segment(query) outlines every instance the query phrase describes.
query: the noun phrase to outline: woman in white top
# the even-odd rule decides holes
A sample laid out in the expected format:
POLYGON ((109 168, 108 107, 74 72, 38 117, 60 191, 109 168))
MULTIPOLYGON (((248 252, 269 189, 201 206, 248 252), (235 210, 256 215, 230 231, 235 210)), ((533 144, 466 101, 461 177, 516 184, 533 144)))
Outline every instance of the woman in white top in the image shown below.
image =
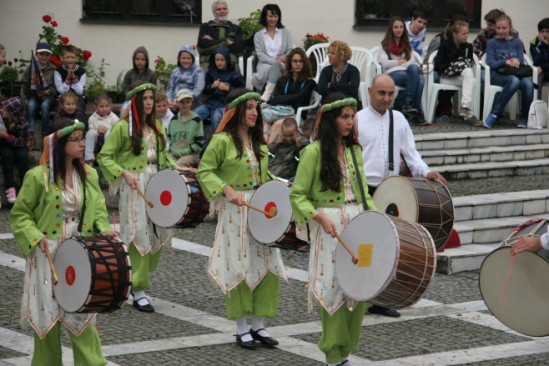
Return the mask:
POLYGON ((384 38, 381 43, 379 54, 379 59, 384 73, 389 75, 394 81, 397 86, 405 87, 407 91, 400 93, 395 101, 395 109, 400 110, 407 115, 407 118, 410 122, 418 124, 424 122, 421 101, 424 84, 424 80, 420 70, 421 65, 415 59, 413 52, 403 20, 398 17, 392 17, 389 21, 388 28, 384 38), (405 99, 403 103, 401 94, 405 94, 405 99))
POLYGON ((258 63, 252 81, 253 85, 256 90, 261 90, 265 87, 264 94, 260 97, 264 101, 268 101, 273 93, 276 83, 282 74, 286 57, 293 47, 293 43, 291 35, 284 27, 281 22, 281 12, 279 6, 275 4, 266 4, 263 8, 261 13, 260 22, 265 28, 255 33, 254 38, 255 51, 258 59, 258 63))

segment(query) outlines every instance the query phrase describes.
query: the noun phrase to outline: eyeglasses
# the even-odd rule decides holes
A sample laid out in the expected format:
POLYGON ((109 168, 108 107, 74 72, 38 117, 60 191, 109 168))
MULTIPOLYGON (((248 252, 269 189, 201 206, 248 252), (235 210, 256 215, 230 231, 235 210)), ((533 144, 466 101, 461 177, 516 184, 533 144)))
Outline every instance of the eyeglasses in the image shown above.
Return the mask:
POLYGON ((292 59, 291 62, 294 63, 302 63, 305 62, 301 59, 292 59))
POLYGON ((80 137, 78 138, 68 138, 68 141, 80 143, 78 142, 85 142, 86 139, 84 137, 80 137))

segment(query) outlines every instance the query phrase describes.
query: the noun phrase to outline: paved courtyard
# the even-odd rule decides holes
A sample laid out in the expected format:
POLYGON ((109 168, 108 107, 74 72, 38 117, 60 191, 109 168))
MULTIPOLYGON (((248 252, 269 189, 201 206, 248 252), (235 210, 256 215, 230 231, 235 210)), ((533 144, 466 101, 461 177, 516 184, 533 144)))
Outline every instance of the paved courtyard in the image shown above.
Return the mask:
MULTIPOLYGON (((173 248, 164 251, 159 267, 153 277, 153 287, 150 292, 156 312, 152 314, 141 313, 129 305, 114 313, 98 315, 98 325, 105 355, 112 365, 323 365, 323 355, 316 346, 321 330, 318 314, 307 314, 306 303, 307 253, 288 251, 283 252, 285 263, 290 269, 291 280, 281 284, 281 301, 279 315, 268 322, 269 330, 281 343, 275 350, 260 347, 255 351, 246 351, 235 345, 234 324, 226 320, 223 297, 206 276, 207 256, 210 250, 214 229, 214 223, 203 223, 195 229, 174 229, 173 248)), ((402 317, 395 319, 368 314, 364 319, 359 351, 351 356, 352 365, 540 365, 549 364, 549 339, 527 337, 511 331, 489 314, 481 298, 478 286, 478 272, 469 272, 451 276, 437 274, 423 299, 413 307, 402 311, 402 317)), ((0 314, 0 365, 29 365, 32 352, 32 332, 21 329, 18 321, 19 301, 23 278, 24 261, 10 232, 7 222, 8 210, 3 208, 0 213, 0 290, 3 305, 0 314)), ((73 365, 68 337, 63 335, 65 365, 73 365)))

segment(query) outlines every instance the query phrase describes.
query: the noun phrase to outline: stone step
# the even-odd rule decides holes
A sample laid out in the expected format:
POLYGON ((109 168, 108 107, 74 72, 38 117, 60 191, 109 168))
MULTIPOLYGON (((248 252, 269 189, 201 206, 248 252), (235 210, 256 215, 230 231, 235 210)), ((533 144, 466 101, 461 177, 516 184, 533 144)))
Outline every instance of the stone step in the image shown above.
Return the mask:
POLYGON ((433 167, 447 178, 451 180, 470 179, 475 179, 495 177, 541 174, 545 174, 549 173, 549 158, 543 158, 541 159, 495 162, 485 162, 461 164, 444 165, 433 167))
POLYGON ((437 253, 437 272, 445 274, 453 274, 465 271, 479 270, 485 257, 502 244, 498 243, 492 243, 490 244, 478 245, 472 244, 459 247, 446 249, 442 252, 437 253))

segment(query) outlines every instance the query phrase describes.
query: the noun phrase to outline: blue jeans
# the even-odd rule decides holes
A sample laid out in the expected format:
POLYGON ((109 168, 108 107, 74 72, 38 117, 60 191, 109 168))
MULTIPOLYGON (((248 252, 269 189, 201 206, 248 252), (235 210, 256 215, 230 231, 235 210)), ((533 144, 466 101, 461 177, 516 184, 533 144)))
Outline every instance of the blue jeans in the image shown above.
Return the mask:
POLYGON ((527 119, 530 105, 533 99, 533 95, 534 89, 532 80, 527 77, 520 78, 510 75, 511 76, 501 75, 496 72, 491 72, 491 83, 494 85, 501 86, 503 90, 495 100, 490 113, 496 115, 500 115, 507 104, 516 91, 520 90, 522 94, 521 99, 521 104, 520 119, 527 119))
MULTIPOLYGON (((395 71, 390 73, 389 75, 394 81, 397 86, 404 87, 406 88, 406 96, 411 102, 413 107, 419 110, 422 109, 421 101, 424 84, 424 79, 420 72, 419 66, 414 64, 409 66, 405 71, 395 71)), ((400 92, 394 105, 399 105, 402 97, 400 92)))
POLYGON ((50 126, 50 111, 52 106, 55 102, 55 99, 51 98, 47 98, 41 99, 34 96, 28 99, 28 119, 30 131, 34 133, 35 119, 36 111, 40 108, 41 120, 41 134, 45 135, 49 134, 50 126))
POLYGON ((223 112, 224 106, 217 107, 213 106, 207 103, 200 105, 193 110, 202 120, 204 120, 210 117, 211 123, 211 129, 212 135, 219 125, 221 120, 223 116, 223 112))

